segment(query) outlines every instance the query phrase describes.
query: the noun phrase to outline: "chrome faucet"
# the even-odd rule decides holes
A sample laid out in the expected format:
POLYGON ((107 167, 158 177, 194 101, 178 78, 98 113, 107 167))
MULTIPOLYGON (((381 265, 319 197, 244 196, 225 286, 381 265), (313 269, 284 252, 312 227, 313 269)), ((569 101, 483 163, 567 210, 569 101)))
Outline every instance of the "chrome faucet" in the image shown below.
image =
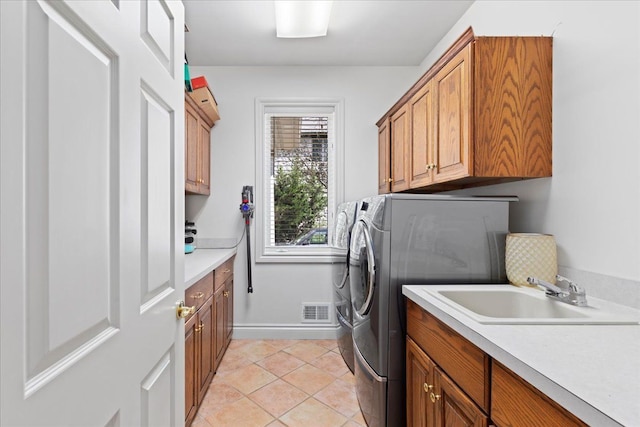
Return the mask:
POLYGON ((536 285, 545 289, 545 294, 549 297, 565 303, 582 307, 587 306, 586 291, 574 282, 560 275, 556 275, 557 286, 543 280, 531 277, 527 277, 527 282, 533 285, 536 285))

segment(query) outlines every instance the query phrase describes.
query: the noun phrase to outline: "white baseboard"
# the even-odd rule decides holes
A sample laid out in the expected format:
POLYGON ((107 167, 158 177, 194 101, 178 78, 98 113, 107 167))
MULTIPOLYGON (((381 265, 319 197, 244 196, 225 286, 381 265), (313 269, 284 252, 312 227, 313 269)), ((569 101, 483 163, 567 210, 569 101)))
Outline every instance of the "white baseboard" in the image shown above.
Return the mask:
POLYGON ((254 325, 238 325, 234 324, 233 331, 233 338, 236 339, 337 339, 339 326, 337 325, 270 325, 266 324, 254 325))

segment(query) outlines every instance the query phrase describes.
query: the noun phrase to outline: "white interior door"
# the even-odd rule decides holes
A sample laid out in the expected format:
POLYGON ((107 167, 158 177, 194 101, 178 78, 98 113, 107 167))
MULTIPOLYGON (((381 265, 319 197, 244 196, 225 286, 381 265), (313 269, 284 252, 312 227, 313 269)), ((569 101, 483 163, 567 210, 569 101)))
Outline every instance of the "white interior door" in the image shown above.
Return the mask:
POLYGON ((182 234, 184 194, 184 102, 183 98, 184 12, 182 3, 157 0, 29 1, 0 1, 1 137, 0 378, 0 425, 129 426, 183 425, 184 419, 184 339, 182 321, 175 317, 176 302, 184 297, 182 234))

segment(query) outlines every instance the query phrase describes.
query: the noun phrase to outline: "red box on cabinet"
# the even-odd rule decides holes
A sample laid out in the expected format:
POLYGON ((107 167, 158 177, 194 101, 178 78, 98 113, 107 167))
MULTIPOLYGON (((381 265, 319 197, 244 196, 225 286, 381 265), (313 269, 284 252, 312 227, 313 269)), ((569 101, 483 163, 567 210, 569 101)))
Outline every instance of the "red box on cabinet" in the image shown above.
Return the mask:
POLYGON ((199 76, 191 79, 191 85, 193 90, 195 90, 201 88, 208 87, 208 84, 206 80, 205 76, 199 76))

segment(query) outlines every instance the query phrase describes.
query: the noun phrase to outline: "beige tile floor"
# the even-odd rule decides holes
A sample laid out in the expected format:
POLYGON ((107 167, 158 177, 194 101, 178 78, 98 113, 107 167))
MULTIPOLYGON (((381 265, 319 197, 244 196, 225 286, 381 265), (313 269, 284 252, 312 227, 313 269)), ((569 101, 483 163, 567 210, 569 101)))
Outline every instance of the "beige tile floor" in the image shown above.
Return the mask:
POLYGON ((366 426, 359 408, 355 392, 354 378, 341 357, 335 340, 233 340, 227 350, 193 423, 192 427, 276 427, 280 426, 297 427, 331 427, 335 426, 358 427, 366 426))

